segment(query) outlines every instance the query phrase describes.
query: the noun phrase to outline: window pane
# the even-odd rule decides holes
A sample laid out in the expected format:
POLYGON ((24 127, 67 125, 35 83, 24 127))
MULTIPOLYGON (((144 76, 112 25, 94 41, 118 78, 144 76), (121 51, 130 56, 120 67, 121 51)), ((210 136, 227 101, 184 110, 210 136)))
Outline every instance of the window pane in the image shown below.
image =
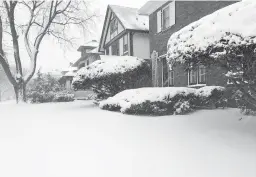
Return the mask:
POLYGON ((172 86, 174 85, 174 71, 169 70, 169 85, 172 86))
POLYGON ((111 34, 115 32, 117 30, 118 26, 117 20, 115 19, 114 18, 111 22, 110 27, 110 32, 111 34))
POLYGON ((128 35, 124 35, 123 40, 123 53, 127 52, 128 50, 128 35))
POLYGON ((197 75, 196 70, 190 70, 189 75, 189 84, 197 84, 197 75))
POLYGON ((169 6, 167 7, 163 10, 163 28, 165 29, 169 27, 169 20, 170 22, 169 17, 169 6))
POLYGON ((206 68, 203 66, 199 66, 199 83, 205 83, 206 81, 206 68))

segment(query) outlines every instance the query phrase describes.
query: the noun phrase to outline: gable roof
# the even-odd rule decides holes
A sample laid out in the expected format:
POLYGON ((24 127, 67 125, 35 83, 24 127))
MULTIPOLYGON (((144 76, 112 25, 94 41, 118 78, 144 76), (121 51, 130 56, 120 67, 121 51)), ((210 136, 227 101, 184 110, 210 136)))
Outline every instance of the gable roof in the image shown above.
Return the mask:
POLYGON ((145 15, 139 15, 138 13, 138 9, 136 8, 125 7, 121 6, 113 5, 109 5, 110 9, 113 11, 116 16, 120 21, 125 29, 136 30, 143 30, 148 31, 149 29, 149 17, 145 15))
POLYGON ((99 49, 100 52, 103 51, 103 44, 105 40, 107 34, 108 26, 109 21, 110 23, 111 13, 114 13, 116 17, 119 21, 125 30, 143 31, 148 32, 149 32, 149 17, 145 15, 139 15, 138 13, 138 9, 134 8, 126 7, 115 5, 109 5, 106 12, 104 23, 102 31, 100 40, 99 49))

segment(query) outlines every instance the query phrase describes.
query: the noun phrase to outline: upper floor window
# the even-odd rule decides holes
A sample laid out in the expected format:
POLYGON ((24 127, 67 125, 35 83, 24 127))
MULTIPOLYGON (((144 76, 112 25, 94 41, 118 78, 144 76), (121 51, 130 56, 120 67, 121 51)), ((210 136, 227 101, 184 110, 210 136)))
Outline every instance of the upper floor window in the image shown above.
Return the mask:
POLYGON ((190 71, 189 69, 188 76, 188 81, 189 79, 188 84, 190 85, 205 84, 206 82, 206 70, 205 66, 201 65, 199 67, 191 69, 190 71))
POLYGON ((110 23, 110 34, 112 34, 117 31, 118 26, 118 22, 116 18, 113 18, 110 23))
POLYGON ((123 40, 123 55, 129 54, 128 53, 128 35, 126 35, 128 34, 124 35, 123 40))
POLYGON ((174 25, 175 23, 175 1, 170 2, 168 5, 167 5, 162 8, 163 9, 158 10, 157 15, 157 32, 160 32, 174 25))
POLYGON ((163 23, 162 28, 165 29, 169 27, 170 25, 170 21, 169 14, 170 16, 169 11, 169 6, 168 6, 164 8, 162 12, 162 19, 163 23))

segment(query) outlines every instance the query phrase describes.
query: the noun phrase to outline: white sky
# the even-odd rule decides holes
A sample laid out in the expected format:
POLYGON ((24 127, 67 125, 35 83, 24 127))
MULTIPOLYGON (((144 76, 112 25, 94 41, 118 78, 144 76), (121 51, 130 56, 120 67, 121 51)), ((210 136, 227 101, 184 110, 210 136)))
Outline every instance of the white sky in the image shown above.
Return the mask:
MULTIPOLYGON (((119 5, 123 6, 139 8, 147 2, 147 0, 93 0, 93 8, 95 8, 95 10, 99 12, 100 16, 100 17, 96 22, 96 24, 91 27, 93 32, 89 34, 86 34, 85 40, 82 33, 80 34, 75 31, 74 30, 74 35, 75 35, 81 39, 79 40, 74 48, 68 50, 64 48, 52 40, 45 38, 40 48, 38 59, 38 69, 40 66, 43 70, 47 71, 55 69, 62 70, 60 69, 65 69, 69 66, 69 62, 72 62, 77 60, 80 56, 80 52, 77 52, 76 49, 81 45, 93 39, 95 39, 99 41, 104 20, 107 7, 108 4, 119 5)), ((25 52, 25 48, 21 45, 21 50, 25 52)))

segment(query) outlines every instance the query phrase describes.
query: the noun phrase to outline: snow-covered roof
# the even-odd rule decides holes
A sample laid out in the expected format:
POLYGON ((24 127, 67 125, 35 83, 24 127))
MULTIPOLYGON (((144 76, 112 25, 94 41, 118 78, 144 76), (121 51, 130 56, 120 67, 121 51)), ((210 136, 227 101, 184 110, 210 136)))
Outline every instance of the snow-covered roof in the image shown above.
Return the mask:
POLYGON ((98 47, 99 46, 99 42, 98 44, 97 40, 93 40, 88 42, 83 46, 85 46, 98 47))
POLYGON ((72 71, 70 71, 68 72, 63 76, 69 77, 73 77, 76 76, 76 72, 72 71))
POLYGON ((138 11, 139 14, 142 15, 149 15, 155 11, 160 7, 166 3, 168 1, 147 1, 138 11))
POLYGON ((115 5, 111 5, 109 6, 116 15, 117 17, 121 22, 125 29, 136 30, 143 30, 148 31, 149 29, 149 17, 146 15, 140 15, 138 14, 138 10, 137 8, 133 8, 120 6, 115 5))
POLYGON ((86 45, 82 45, 76 50, 78 51, 82 51, 84 49, 93 49, 99 46, 99 42, 98 44, 97 40, 93 40, 91 41, 90 41, 86 43, 84 44, 86 45))
POLYGON ((174 59, 177 61, 183 62, 183 56, 189 57, 193 53, 206 50, 208 46, 218 46, 222 47, 224 45, 223 40, 228 41, 228 45, 237 45, 249 43, 256 43, 256 0, 243 0, 219 10, 185 27, 171 36, 168 42, 168 59, 174 59))
POLYGON ((68 68, 66 68, 62 70, 62 71, 66 72, 65 71, 69 72, 70 71, 77 71, 78 68, 76 67, 71 66, 68 68))
POLYGON ((84 76, 86 78, 92 78, 104 76, 104 75, 112 73, 123 73, 127 71, 135 68, 141 65, 145 60, 135 57, 131 56, 114 56, 100 55, 100 60, 95 61, 88 66, 84 67, 79 70, 78 70, 77 74, 74 79, 74 81, 76 81, 80 79, 80 76, 84 76))

